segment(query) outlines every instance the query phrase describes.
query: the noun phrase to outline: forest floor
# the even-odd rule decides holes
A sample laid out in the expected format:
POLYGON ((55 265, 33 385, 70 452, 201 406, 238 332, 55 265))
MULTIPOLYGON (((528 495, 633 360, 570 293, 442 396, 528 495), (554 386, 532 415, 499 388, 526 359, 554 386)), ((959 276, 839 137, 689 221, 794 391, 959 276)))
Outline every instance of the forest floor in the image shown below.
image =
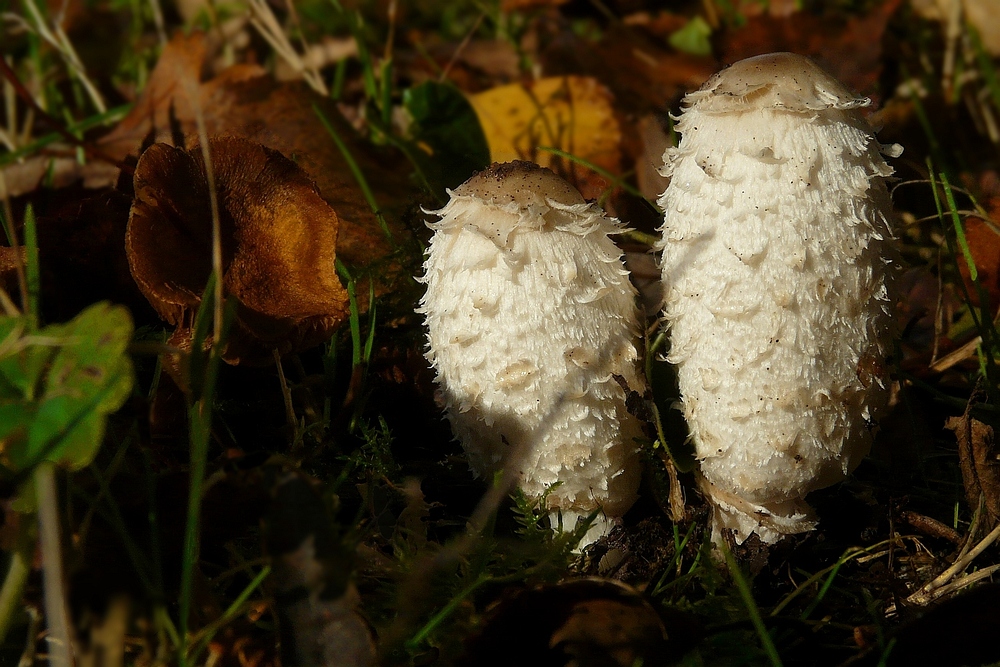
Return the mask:
MULTIPOLYGON (((646 0, 500 0, 151 2, 0 0, 0 209, 6 238, 0 256, 0 488, 3 500, 0 665, 165 665, 809 665, 1000 664, 1000 545, 1000 469, 994 428, 1000 423, 1000 226, 1000 27, 992 0, 684 1, 666 11, 646 0), (805 54, 873 104, 866 110, 881 142, 903 146, 890 187, 901 256, 900 338, 891 362, 892 398, 871 454, 845 482, 810 495, 819 528, 766 546, 756 538, 713 550, 707 508, 685 463, 685 426, 668 385, 649 398, 663 414, 663 430, 644 442, 641 498, 609 536, 579 553, 580 531, 550 526, 545 499, 493 493, 474 476, 437 403, 418 306, 429 215, 455 187, 492 161, 529 160, 550 167, 632 229, 619 240, 646 308, 649 348, 658 337, 658 273, 651 247, 663 218, 655 203, 668 181, 658 174, 683 97, 728 63, 775 50, 805 54)), ((651 351, 650 367, 669 374, 668 365, 651 351)))

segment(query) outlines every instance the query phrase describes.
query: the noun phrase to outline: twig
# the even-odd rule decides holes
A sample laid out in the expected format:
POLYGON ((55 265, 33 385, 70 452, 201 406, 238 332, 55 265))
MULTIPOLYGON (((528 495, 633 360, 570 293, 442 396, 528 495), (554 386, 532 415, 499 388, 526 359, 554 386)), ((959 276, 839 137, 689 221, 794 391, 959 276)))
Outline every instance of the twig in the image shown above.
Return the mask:
POLYGON ((928 368, 935 372, 942 372, 960 363, 973 356, 983 341, 982 336, 977 336, 964 345, 933 362, 928 368))
MULTIPOLYGON (((945 594, 942 592, 955 576, 964 570, 986 549, 1000 538, 1000 524, 980 542, 940 575, 907 598, 908 602, 919 605, 925 605, 945 594)), ((949 590, 956 590, 983 577, 975 573, 950 584, 949 590), (961 583, 972 577, 979 577, 966 583, 961 583)), ((992 573, 997 568, 994 566, 983 570, 992 573)))
POLYGON ((277 19, 265 0, 249 0, 250 18, 251 23, 282 59, 286 61, 295 71, 301 74, 311 88, 325 97, 329 95, 329 91, 317 69, 309 67, 291 44, 280 25, 277 19))

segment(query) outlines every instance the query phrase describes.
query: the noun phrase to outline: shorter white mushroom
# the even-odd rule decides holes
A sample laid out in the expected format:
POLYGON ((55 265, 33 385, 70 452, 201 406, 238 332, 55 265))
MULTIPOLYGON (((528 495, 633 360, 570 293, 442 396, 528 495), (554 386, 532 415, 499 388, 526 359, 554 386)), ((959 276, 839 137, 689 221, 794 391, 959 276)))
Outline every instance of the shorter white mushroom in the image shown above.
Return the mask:
POLYGON ((562 513, 564 527, 573 528, 576 517, 603 510, 584 542, 596 541, 635 502, 640 473, 636 439, 641 436, 641 423, 625 409, 625 393, 618 380, 641 393, 644 385, 637 368, 638 309, 619 250, 610 237, 623 229, 555 173, 531 163, 518 161, 491 166, 451 192, 451 201, 439 211, 425 265, 426 293, 420 306, 429 330, 427 356, 436 372, 450 425, 467 452, 473 473, 489 477, 506 466, 526 495, 537 498, 558 481, 548 497, 549 507, 562 513))

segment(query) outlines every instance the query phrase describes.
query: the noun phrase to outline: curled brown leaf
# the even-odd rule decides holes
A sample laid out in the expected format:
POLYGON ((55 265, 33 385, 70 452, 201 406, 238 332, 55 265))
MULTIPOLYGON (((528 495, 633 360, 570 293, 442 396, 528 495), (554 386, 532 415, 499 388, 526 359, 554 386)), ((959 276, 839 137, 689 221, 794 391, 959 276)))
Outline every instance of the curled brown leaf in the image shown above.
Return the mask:
MULTIPOLYGON (((239 301, 236 322, 222 356, 230 363, 267 363, 274 348, 283 354, 324 341, 348 315, 347 295, 336 274, 334 263, 339 220, 337 214, 320 196, 313 182, 296 164, 278 152, 243 138, 223 137, 208 141, 219 205, 223 289, 239 301)), ((200 147, 188 151, 165 144, 154 144, 140 158, 134 178, 135 195, 126 236, 126 249, 132 274, 144 295, 164 319, 180 328, 190 327, 211 270, 212 220, 208 182, 200 147)))
POLYGON ((954 432, 958 443, 959 461, 968 502, 973 512, 979 507, 981 497, 985 505, 984 527, 988 530, 1000 522, 1000 463, 997 458, 997 450, 994 429, 990 426, 973 418, 968 411, 962 416, 949 418, 944 426, 954 432))

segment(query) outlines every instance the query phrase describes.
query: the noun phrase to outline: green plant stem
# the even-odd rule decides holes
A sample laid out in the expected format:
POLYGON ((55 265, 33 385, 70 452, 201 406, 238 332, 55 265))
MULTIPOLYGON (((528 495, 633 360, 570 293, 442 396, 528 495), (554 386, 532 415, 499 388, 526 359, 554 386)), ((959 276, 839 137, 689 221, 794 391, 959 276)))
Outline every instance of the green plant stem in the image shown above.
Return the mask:
POLYGON ((405 645, 408 650, 414 650, 433 633, 436 628, 448 618, 463 601, 480 587, 491 580, 490 574, 482 574, 472 583, 458 593, 421 628, 405 645))
POLYGON ((214 637, 217 632, 236 617, 252 594, 264 581, 271 571, 271 567, 267 564, 254 578, 250 583, 230 605, 221 616, 209 624, 199 633, 201 637, 197 648, 192 657, 194 662, 200 659, 201 654, 214 637))
POLYGON ((219 333, 208 352, 203 349, 210 319, 209 313, 217 310, 212 303, 213 299, 215 274, 209 277, 195 323, 195 333, 193 337, 190 368, 193 386, 195 378, 195 368, 200 369, 198 374, 203 380, 188 409, 190 440, 190 463, 187 517, 182 555, 181 589, 180 594, 179 642, 177 646, 178 665, 185 667, 188 663, 187 647, 189 623, 193 591, 193 575, 199 558, 200 540, 200 514, 213 414, 213 403, 224 341, 235 314, 235 299, 225 303, 222 326, 215 328, 219 333), (202 360, 198 365, 194 360, 202 360))
POLYGON ((349 323, 352 345, 352 369, 360 365, 362 356, 360 326, 360 312, 356 295, 356 282, 346 265, 337 257, 335 264, 338 275, 345 281, 349 300, 349 323))
POLYGON ((389 242, 393 244, 393 237, 364 174, 339 135, 317 104, 313 104, 314 111, 340 151, 359 186, 369 206, 376 217, 379 225, 389 242))
POLYGON ((24 225, 26 257, 26 287, 28 300, 26 312, 34 329, 40 325, 40 299, 41 285, 38 251, 37 228, 36 221, 32 205, 29 203, 25 209, 24 220, 24 225))
POLYGON ((620 187, 628 193, 645 201, 653 210, 662 215, 662 212, 656 202, 647 198, 636 188, 623 181, 622 178, 584 158, 572 154, 557 148, 546 146, 539 146, 538 149, 577 163, 608 179, 616 187, 620 187))
POLYGON ((721 547, 729 570, 739 594, 743 601, 751 621, 757 632, 772 667, 782 667, 782 662, 772 638, 764 622, 749 585, 728 547, 723 543, 721 547))
MULTIPOLYGON (((10 564, 0 592, 0 644, 4 641, 16 614, 17 609, 22 605, 22 595, 30 570, 29 564, 31 553, 28 549, 18 548, 11 553, 10 564)), ((26 533, 27 521, 21 531, 26 533)))
POLYGON ((47 637, 49 658, 49 664, 53 667, 67 667, 71 665, 70 636, 66 599, 64 593, 63 577, 58 510, 58 497, 55 481, 55 464, 46 460, 36 468, 34 475, 38 507, 39 532, 43 566, 44 599, 46 622, 49 632, 47 637))
POLYGON ((961 219, 958 213, 956 204, 951 186, 946 173, 942 172, 938 175, 945 193, 945 197, 948 204, 948 210, 956 236, 956 238, 970 274, 970 278, 975 284, 978 280, 978 271, 965 234, 961 219))
POLYGON ((182 573, 180 603, 180 621, 179 634, 181 643, 178 647, 178 662, 183 667, 187 664, 187 639, 193 590, 193 575, 199 552, 200 514, 202 491, 207 460, 207 452, 211 427, 211 405, 206 403, 204 399, 193 404, 189 409, 191 463, 186 526, 182 560, 182 573))
MULTIPOLYGON (((821 599, 830 586, 840 567, 852 560, 887 546, 893 540, 885 540, 863 548, 851 548, 844 552, 834 564, 817 572, 799 585, 772 609, 770 616, 777 616, 791 601, 825 576, 829 575, 821 590, 821 594, 816 597, 821 599)), ((802 617, 803 621, 815 607, 814 603, 810 605, 802 617)))
MULTIPOLYGON (((105 113, 98 114, 66 126, 66 132, 73 134, 82 133, 94 127, 107 125, 121 120, 133 108, 131 103, 113 108, 105 113)), ((0 155, 0 165, 11 164, 44 148, 60 140, 65 139, 64 135, 58 132, 50 132, 15 150, 0 155)))

